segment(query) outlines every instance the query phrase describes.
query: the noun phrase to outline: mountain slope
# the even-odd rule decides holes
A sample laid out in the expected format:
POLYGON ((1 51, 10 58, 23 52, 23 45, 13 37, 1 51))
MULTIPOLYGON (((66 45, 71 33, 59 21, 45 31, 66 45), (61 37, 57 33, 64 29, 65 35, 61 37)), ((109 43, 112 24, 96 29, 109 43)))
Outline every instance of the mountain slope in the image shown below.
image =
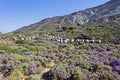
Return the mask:
POLYGON ((80 24, 93 23, 94 21, 94 24, 101 24, 102 22, 102 24, 106 23, 104 24, 109 23, 107 24, 111 23, 112 26, 112 24, 115 25, 120 25, 120 1, 118 0, 110 0, 110 1, 102 5, 95 7, 84 10, 77 12, 67 15, 63 16, 57 16, 52 18, 48 18, 41 21, 37 23, 27 26, 23 27, 20 29, 18 30, 33 30, 31 31, 36 30, 48 30, 57 28, 62 26, 65 25, 72 26, 70 25, 74 26, 72 25, 76 26, 76 24, 80 24))

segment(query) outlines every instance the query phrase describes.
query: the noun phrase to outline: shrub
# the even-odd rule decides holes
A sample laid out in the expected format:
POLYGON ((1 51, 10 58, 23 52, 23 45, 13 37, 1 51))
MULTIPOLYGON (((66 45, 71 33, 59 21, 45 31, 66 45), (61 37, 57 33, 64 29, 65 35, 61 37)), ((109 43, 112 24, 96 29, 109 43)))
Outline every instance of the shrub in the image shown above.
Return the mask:
POLYGON ((37 72, 37 64, 33 62, 32 61, 29 65, 29 73, 32 74, 36 74, 37 72))
POLYGON ((43 46, 39 46, 39 48, 38 46, 39 50, 47 51, 48 49, 47 48, 43 46))
POLYGON ((0 36, 2 33, 3 32, 0 32, 0 36))
POLYGON ((120 66, 120 59, 116 59, 118 60, 115 60, 111 62, 111 66, 120 66))
POLYGON ((28 57, 26 57, 19 54, 11 54, 11 59, 16 62, 18 61, 25 62, 30 62, 32 60, 28 57))
POLYGON ((86 51, 90 50, 90 47, 87 45, 81 45, 80 48, 82 50, 88 50, 86 51))
POLYGON ((79 69, 77 70, 75 70, 73 76, 73 80, 86 80, 86 77, 83 72, 79 69))
POLYGON ((53 62, 48 62, 44 64, 46 68, 51 68, 56 64, 53 62))
POLYGON ((71 44, 66 44, 66 48, 69 50, 74 50, 75 48, 75 46, 71 44))
POLYGON ((99 75, 95 73, 94 73, 90 75, 89 76, 89 80, 99 80, 99 75))
POLYGON ((15 69, 19 69, 23 74, 27 75, 31 74, 35 74, 40 73, 43 68, 44 67, 40 66, 42 65, 37 62, 31 62, 30 64, 26 63, 21 64, 16 66, 15 69))
POLYGON ((22 75, 22 71, 21 73, 20 70, 15 69, 11 74, 11 75, 6 78, 9 80, 21 80, 25 78, 23 74, 22 75))
POLYGON ((52 79, 57 80, 66 80, 70 78, 71 76, 70 71, 66 70, 67 69, 63 66, 59 66, 61 65, 53 67, 50 71, 50 80, 54 80, 52 79))
POLYGON ((115 80, 113 76, 109 73, 105 72, 104 72, 100 74, 99 79, 100 80, 115 80))
POLYGON ((50 35, 55 36, 56 35, 54 31, 52 31, 51 30, 50 35))
POLYGON ((120 66, 114 66, 113 69, 113 71, 115 71, 119 73, 120 73, 120 66))
POLYGON ((29 66, 27 63, 22 63, 24 64, 21 64, 15 67, 15 69, 19 69, 22 73, 26 75, 27 74, 29 74, 29 68, 28 70, 29 66))
POLYGON ((41 77, 38 75, 32 75, 28 77, 27 76, 26 80, 41 80, 41 77))
POLYGON ((69 30, 75 30, 77 28, 75 27, 69 27, 69 30))
POLYGON ((95 40, 102 40, 102 37, 100 36, 95 36, 95 40))
POLYGON ((1 80, 9 80, 6 78, 1 78, 1 80))
POLYGON ((26 44, 30 43, 26 40, 22 40, 20 39, 15 42, 17 44, 26 44))
POLYGON ((84 61, 80 61, 79 66, 81 68, 85 69, 89 69, 90 67, 90 65, 87 61, 83 60, 84 61))
POLYGON ((12 53, 16 51, 12 48, 8 46, 4 45, 0 45, 0 50, 3 52, 5 52, 12 53))
POLYGON ((80 39, 91 39, 91 37, 90 37, 86 34, 80 34, 80 39))
POLYGON ((66 26, 62 26, 61 30, 62 29, 64 31, 68 30, 68 27, 66 26))

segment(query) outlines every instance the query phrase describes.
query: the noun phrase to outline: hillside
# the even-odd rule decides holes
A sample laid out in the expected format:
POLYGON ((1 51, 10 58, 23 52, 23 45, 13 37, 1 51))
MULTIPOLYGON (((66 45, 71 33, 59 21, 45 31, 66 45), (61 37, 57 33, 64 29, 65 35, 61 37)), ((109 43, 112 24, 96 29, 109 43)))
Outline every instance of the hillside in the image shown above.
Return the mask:
POLYGON ((118 0, 110 0, 110 1, 102 5, 77 12, 67 15, 63 16, 59 16, 45 19, 40 22, 23 27, 20 29, 10 33, 0 35, 0 80, 120 80, 120 26, 119 21, 120 17, 120 1, 118 0))
POLYGON ((99 38, 102 39, 106 42, 114 42, 116 39, 118 43, 120 39, 120 6, 120 1, 118 0, 110 0, 110 1, 106 3, 99 6, 95 7, 80 11, 70 14, 62 16, 57 16, 52 18, 48 18, 34 24, 27 26, 21 28, 14 32, 19 32, 23 35, 32 35, 37 33, 37 34, 41 33, 50 34, 57 36, 65 37, 70 38, 82 37, 83 39, 82 35, 88 36, 89 38, 96 39, 97 37, 101 37, 99 38), (75 28, 75 29, 70 31, 69 29, 64 30, 62 29, 63 27, 70 28, 75 28))
POLYGON ((48 18, 41 21, 37 23, 27 26, 24 27, 19 30, 23 30, 21 29, 28 30, 26 29, 30 30, 34 30, 33 29, 35 30, 47 29, 49 29, 47 30, 59 27, 63 25, 74 25, 74 26, 78 24, 85 24, 90 22, 99 23, 97 24, 104 23, 112 23, 118 25, 120 25, 119 23, 120 19, 120 1, 118 0, 110 0, 110 1, 102 5, 92 8, 91 8, 84 10, 72 13, 73 14, 69 14, 64 16, 57 16, 52 18, 48 18))

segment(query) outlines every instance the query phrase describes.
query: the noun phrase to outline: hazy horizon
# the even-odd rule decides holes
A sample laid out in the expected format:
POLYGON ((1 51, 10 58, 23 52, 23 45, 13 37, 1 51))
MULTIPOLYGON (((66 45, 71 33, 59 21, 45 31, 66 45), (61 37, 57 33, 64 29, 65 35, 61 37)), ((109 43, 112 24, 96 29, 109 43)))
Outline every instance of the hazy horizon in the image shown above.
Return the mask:
POLYGON ((50 1, 46 0, 42 1, 36 0, 37 1, 30 0, 32 1, 26 0, 1 0, 0 3, 0 14, 1 12, 0 19, 0 31, 3 33, 5 33, 13 31, 22 27, 22 26, 26 26, 31 24, 37 22, 41 21, 42 19, 49 18, 55 16, 61 16, 66 14, 70 14, 70 13, 86 9, 86 8, 90 8, 93 7, 98 6, 110 0, 93 0, 95 1, 91 0, 92 1, 88 0, 80 1, 81 0, 71 1, 66 1, 68 0, 64 1, 65 0, 58 1, 52 0, 50 1))

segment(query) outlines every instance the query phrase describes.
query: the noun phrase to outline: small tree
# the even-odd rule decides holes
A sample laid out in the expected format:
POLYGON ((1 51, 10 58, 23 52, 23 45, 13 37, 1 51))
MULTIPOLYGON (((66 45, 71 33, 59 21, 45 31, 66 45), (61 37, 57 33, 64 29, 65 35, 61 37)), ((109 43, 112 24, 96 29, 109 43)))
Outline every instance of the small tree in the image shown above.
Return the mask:
POLYGON ((62 26, 62 30, 64 31, 68 30, 68 27, 66 26, 62 26))
POLYGON ((0 36, 2 34, 1 30, 0 32, 0 36))

